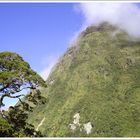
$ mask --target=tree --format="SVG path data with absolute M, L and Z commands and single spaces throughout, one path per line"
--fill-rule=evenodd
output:
M 3 52 L 1 53 L 0 54 L 0 106 L 2 119 L 0 119 L 0 136 L 7 136 L 14 137 L 14 136 L 18 137 L 27 136 L 32 137 L 37 136 L 41 136 L 40 132 L 35 131 L 34 126 L 30 124 L 27 123 L 28 116 L 29 112 L 33 110 L 33 106 L 29 105 L 29 102 L 33 102 L 34 105 L 37 105 L 39 103 L 45 103 L 45 98 L 41 96 L 41 92 L 37 89 L 36 88 L 41 86 L 46 87 L 45 81 L 34 71 L 31 69 L 29 64 L 23 60 L 23 58 L 17 54 L 12 52 Z M 5 111 L 1 109 L 4 105 L 3 101 L 5 97 L 14 98 L 18 98 L 19 100 L 18 104 L 17 104 L 13 107 L 9 107 L 8 111 Z M 31 90 L 29 94 L 24 97 L 24 101 L 21 100 L 21 97 L 25 95 L 20 92 L 28 88 Z
M 25 95 L 19 93 L 23 90 L 28 88 L 31 89 L 35 89 L 39 86 L 46 86 L 45 83 L 45 82 L 36 72 L 31 69 L 29 64 L 28 63 L 24 61 L 22 57 L 15 53 L 9 52 L 3 52 L 1 53 L 0 54 L 0 109 L 3 105 L 4 106 L 3 100 L 5 97 L 14 98 L 18 98 Z M 20 94 L 18 95 L 14 95 L 18 93 Z
M 33 125 L 28 123 L 27 121 L 29 113 L 29 111 L 24 108 L 21 108 L 21 106 L 29 105 L 28 106 L 30 105 L 24 102 L 23 103 L 25 104 L 20 104 L 13 107 L 14 106 L 10 106 L 8 110 L 9 111 L 4 111 L 3 109 L 3 118 L 5 118 L 0 121 L 0 136 L 3 137 L 42 137 L 42 135 L 40 131 L 36 131 Z
M 41 137 L 43 136 L 40 131 L 36 131 L 33 125 L 28 123 L 27 121 L 29 113 L 33 111 L 34 107 L 35 107 L 39 104 L 44 104 L 46 102 L 46 98 L 42 96 L 41 97 L 41 92 L 39 90 L 35 90 L 33 91 L 32 91 L 24 97 L 23 102 L 20 98 L 19 100 L 21 101 L 17 103 L 14 107 L 12 106 L 11 105 L 7 111 L 3 110 L 2 113 L 2 115 L 3 119 L 0 119 L 0 137 Z

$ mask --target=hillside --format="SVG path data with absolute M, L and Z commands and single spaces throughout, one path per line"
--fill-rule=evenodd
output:
M 140 73 L 140 42 L 131 38 L 125 31 L 118 29 L 118 28 L 107 23 L 103 23 L 98 26 L 91 26 L 81 33 L 76 44 L 69 48 L 66 52 L 60 59 L 47 80 L 48 87 L 46 89 L 42 89 L 42 93 L 47 99 L 46 104 L 38 106 L 29 116 L 29 122 L 34 124 L 38 130 L 40 130 L 45 136 L 54 137 L 125 137 L 140 137 Z

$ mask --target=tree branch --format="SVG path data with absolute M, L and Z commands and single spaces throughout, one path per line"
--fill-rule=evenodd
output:
M 14 98 L 18 98 L 22 96 L 26 96 L 24 94 L 13 96 L 10 95 L 10 93 L 5 93 L 7 94 L 2 95 L 0 99 L 0 108 L 3 106 L 5 106 L 3 102 L 3 100 L 5 97 Z
M 9 87 L 9 84 L 7 84 L 7 85 L 2 87 L 0 90 L 1 93 L 4 89 L 5 89 Z
M 16 93 L 21 92 L 22 90 L 30 88 L 29 89 L 33 89 L 32 87 L 25 87 L 16 91 Z M 36 89 L 34 88 L 34 89 Z

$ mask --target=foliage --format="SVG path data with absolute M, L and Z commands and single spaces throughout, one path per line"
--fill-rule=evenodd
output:
M 3 101 L 3 100 L 5 97 L 14 98 L 18 98 L 23 95 L 19 94 L 21 95 L 16 95 L 14 94 L 18 93 L 23 90 L 28 88 L 30 89 L 34 89 L 39 86 L 45 86 L 45 83 L 43 79 L 35 72 L 31 69 L 28 63 L 23 60 L 23 58 L 18 55 L 18 54 L 10 52 L 1 52 L 0 55 L 0 95 L 1 93 L 0 102 L 0 107 L 3 106 L 4 106 Z
M 13 128 L 12 127 L 8 122 L 1 118 L 0 121 L 0 137 L 4 137 L 3 136 L 5 137 L 12 136 L 14 132 Z
M 3 109 L 3 114 L 2 112 L 3 117 L 5 120 L 11 127 L 13 131 L 13 133 L 12 134 L 8 132 L 7 131 L 7 135 L 3 134 L 0 135 L 4 137 L 6 136 L 9 137 L 7 136 L 18 137 L 40 137 L 43 135 L 40 132 L 35 130 L 34 126 L 28 123 L 27 122 L 29 112 L 33 111 L 33 109 L 35 106 L 36 108 L 36 103 L 40 103 L 40 104 L 42 103 L 40 97 L 39 100 L 36 96 L 36 99 L 34 96 L 29 98 L 34 98 L 35 102 L 36 100 L 35 105 L 33 108 L 33 104 L 34 102 L 31 101 L 32 105 L 31 106 L 29 101 L 27 104 L 27 98 L 26 101 L 19 100 L 21 101 L 15 106 L 14 107 L 12 106 L 9 107 L 8 111 L 4 111 Z M 45 102 L 45 99 L 40 95 L 38 95 L 42 97 L 41 98 L 43 98 Z M 37 93 L 35 94 L 39 94 L 35 91 L 33 91 Z M 3 129 L 0 130 L 3 131 Z M 29 95 L 27 96 L 29 97 Z
M 34 126 L 28 123 L 27 122 L 29 112 L 31 112 L 36 105 L 40 104 L 45 103 L 45 99 L 42 95 L 41 97 L 41 92 L 37 88 L 43 86 L 41 87 L 46 87 L 45 81 L 35 72 L 31 69 L 28 63 L 24 61 L 22 57 L 15 53 L 9 52 L 1 52 L 0 55 L 0 108 L 4 105 L 3 101 L 5 97 L 13 98 L 17 98 L 20 100 L 19 101 L 16 106 L 12 107 L 11 105 L 7 111 L 1 110 L 0 129 L 0 136 L 3 137 L 31 137 L 42 136 L 40 132 L 35 130 Z M 26 96 L 20 92 L 23 91 L 21 90 L 27 89 L 28 88 L 32 91 Z M 21 96 L 25 96 L 25 97 L 21 99 Z
M 38 131 L 35 130 L 34 126 L 26 122 L 28 117 L 28 115 L 27 111 L 20 109 L 19 106 L 11 107 L 13 106 L 9 107 L 8 111 L 4 111 L 3 109 L 3 115 L 1 119 L 0 120 L 0 137 L 42 137 L 42 134 Z

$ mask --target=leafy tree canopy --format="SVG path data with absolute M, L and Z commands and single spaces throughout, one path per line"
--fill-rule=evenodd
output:
M 28 115 L 30 111 L 33 111 L 33 108 L 37 105 L 41 103 L 45 104 L 45 99 L 41 94 L 41 93 L 37 87 L 44 87 L 46 86 L 45 82 L 36 72 L 31 69 L 29 64 L 23 60 L 23 58 L 16 53 L 10 52 L 1 52 L 0 55 L 0 115 L 0 137 L 31 137 L 42 136 L 40 132 L 35 130 L 33 125 L 27 123 Z M 6 111 L 1 109 L 4 105 L 3 101 L 5 97 L 14 98 L 18 98 L 19 102 L 13 107 L 12 106 Z M 22 89 L 23 90 L 28 88 L 31 89 L 29 93 L 23 98 L 21 99 L 20 97 L 25 95 L 21 94 Z
M 14 98 L 18 98 L 23 95 L 22 94 L 16 95 L 14 94 L 19 93 L 23 90 L 28 88 L 30 89 L 34 89 L 38 87 L 39 86 L 45 86 L 45 82 L 36 72 L 31 69 L 29 64 L 23 60 L 23 58 L 16 53 L 10 52 L 1 52 L 0 55 L 0 107 L 4 106 L 3 100 L 5 97 Z

